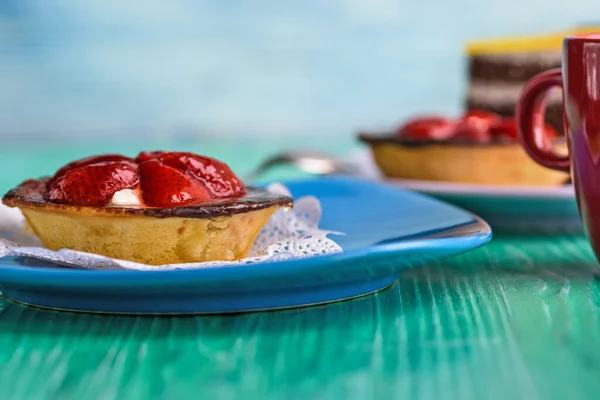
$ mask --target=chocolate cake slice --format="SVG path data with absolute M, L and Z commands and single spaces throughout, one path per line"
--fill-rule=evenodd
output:
M 507 117 L 513 117 L 516 105 L 522 89 L 526 82 L 536 75 L 549 69 L 561 67 L 561 49 L 564 36 L 600 31 L 600 27 L 582 27 L 577 29 L 546 35 L 494 39 L 473 41 L 467 44 L 466 51 L 468 58 L 468 85 L 465 104 L 467 110 L 476 109 L 494 112 Z M 547 101 L 546 121 L 563 134 L 562 105 L 562 94 L 560 89 L 556 89 L 548 96 Z

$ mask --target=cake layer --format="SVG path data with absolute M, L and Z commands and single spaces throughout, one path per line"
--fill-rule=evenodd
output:
M 468 57 L 469 86 L 467 90 L 465 103 L 468 109 L 479 109 L 497 113 L 504 116 L 510 117 L 514 116 L 515 108 L 523 86 L 536 75 L 553 68 L 561 68 L 562 44 L 564 37 L 568 36 L 591 33 L 600 31 L 600 27 L 588 25 L 565 31 L 542 35 L 500 38 L 479 40 L 468 43 L 465 50 Z M 547 122 L 561 133 L 564 131 L 563 124 L 561 91 L 559 89 L 548 98 L 548 106 L 546 116 Z
M 467 93 L 467 98 L 469 102 L 473 102 L 495 106 L 501 105 L 505 105 L 514 107 L 519 98 L 524 85 L 525 84 L 490 84 L 474 81 L 469 87 Z M 558 88 L 553 90 L 547 98 L 548 103 L 562 103 L 562 91 Z
M 471 56 L 469 63 L 469 74 L 472 81 L 501 82 L 519 82 L 524 83 L 536 75 L 549 69 L 556 68 L 561 66 L 561 51 L 554 51 L 552 52 L 520 53 L 512 54 L 484 54 Z

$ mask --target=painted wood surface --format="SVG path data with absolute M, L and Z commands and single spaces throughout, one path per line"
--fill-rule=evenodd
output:
M 395 286 L 377 294 L 355 300 L 315 308 L 226 316 L 162 318 L 144 317 L 119 317 L 64 313 L 31 308 L 3 301 L 0 314 L 0 386 L 6 399 L 195 399 L 199 398 L 324 399 L 404 398 L 419 399 L 595 399 L 600 391 L 600 287 L 598 280 L 600 270 L 584 237 L 509 236 L 500 234 L 487 246 L 477 251 L 403 273 Z

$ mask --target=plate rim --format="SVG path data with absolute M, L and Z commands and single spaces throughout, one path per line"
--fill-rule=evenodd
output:
M 410 251 L 435 250 L 446 250 L 449 256 L 476 249 L 489 242 L 493 235 L 490 225 L 480 217 L 453 204 L 402 188 L 390 187 L 390 189 L 425 197 L 430 201 L 455 209 L 470 217 L 468 221 L 457 225 L 425 231 L 369 246 L 331 254 L 262 262 L 250 265 L 234 264 L 194 269 L 146 271 L 128 270 L 85 270 L 54 266 L 28 266 L 18 263 L 14 257 L 0 259 L 0 286 L 6 286 L 20 283 L 32 288 L 32 281 L 38 280 L 37 286 L 60 288 L 70 287 L 77 288 L 96 288 L 103 284 L 109 284 L 113 287 L 141 287 L 148 288 L 165 286 L 166 281 L 172 284 L 179 284 L 194 280 L 210 281 L 223 283 L 236 281 L 250 277 L 254 279 L 262 277 L 275 278 L 285 276 L 301 271 L 308 271 L 325 266 L 341 265 L 359 258 L 371 259 L 388 256 Z M 341 181 L 354 180 L 368 184 L 385 185 L 382 183 L 364 179 L 336 177 Z M 94 279 L 89 279 L 85 274 L 94 274 Z M 27 279 L 22 279 L 23 274 L 29 275 Z M 319 179 L 302 180 L 308 182 Z M 293 181 L 287 181 L 282 184 L 289 184 Z
M 171 283 L 188 281 L 192 278 L 198 279 L 215 278 L 221 282 L 243 279 L 249 276 L 254 278 L 286 276 L 298 270 L 305 271 L 325 265 L 331 266 L 354 260 L 358 258 L 369 259 L 397 254 L 407 251 L 417 251 L 439 249 L 452 249 L 448 254 L 452 255 L 476 249 L 489 242 L 493 235 L 491 228 L 483 219 L 469 212 L 473 217 L 472 221 L 440 231 L 432 232 L 426 235 L 403 239 L 390 243 L 376 245 L 339 253 L 258 263 L 249 267 L 245 265 L 226 265 L 217 267 L 177 270 L 140 271 L 134 270 L 101 270 L 97 271 L 74 269 L 62 267 L 42 267 L 26 266 L 16 263 L 13 258 L 0 259 L 0 286 L 22 282 L 20 278 L 23 274 L 31 275 L 27 280 L 40 279 L 45 287 L 66 287 L 65 279 L 77 279 L 76 288 L 90 288 L 105 284 L 122 287 L 130 287 L 134 286 L 155 287 L 162 286 L 166 283 L 163 279 L 170 278 Z M 81 285 L 80 278 L 88 274 L 95 274 L 93 279 L 81 279 L 85 284 Z

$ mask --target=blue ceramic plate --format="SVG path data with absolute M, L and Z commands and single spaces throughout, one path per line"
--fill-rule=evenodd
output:
M 295 197 L 314 195 L 322 201 L 323 213 L 321 228 L 344 232 L 345 236 L 332 236 L 344 249 L 344 253 L 242 266 L 233 266 L 191 270 L 156 271 L 82 270 L 48 266 L 40 267 L 24 266 L 19 259 L 0 259 L 0 288 L 6 297 L 23 303 L 55 309 L 90 312 L 171 314 L 176 313 L 222 313 L 252 311 L 311 305 L 356 297 L 377 291 L 394 283 L 402 270 L 428 262 L 474 249 L 488 242 L 491 237 L 490 227 L 476 216 L 455 207 L 422 195 L 376 183 L 348 178 L 328 178 L 285 183 Z
M 579 216 L 573 186 L 569 185 L 553 187 L 493 186 L 410 180 L 388 179 L 387 182 L 399 187 L 417 191 L 453 204 L 475 213 L 483 218 L 495 229 L 506 231 L 561 233 L 580 233 L 584 231 Z
M 483 218 L 496 230 L 525 232 L 566 233 L 583 233 L 583 227 L 580 221 L 573 185 L 567 185 L 552 187 L 486 185 L 468 184 L 448 182 L 383 178 L 371 156 L 370 152 L 365 149 L 360 149 L 351 159 L 358 167 L 362 176 L 369 179 L 420 192 L 458 206 L 477 214 Z

